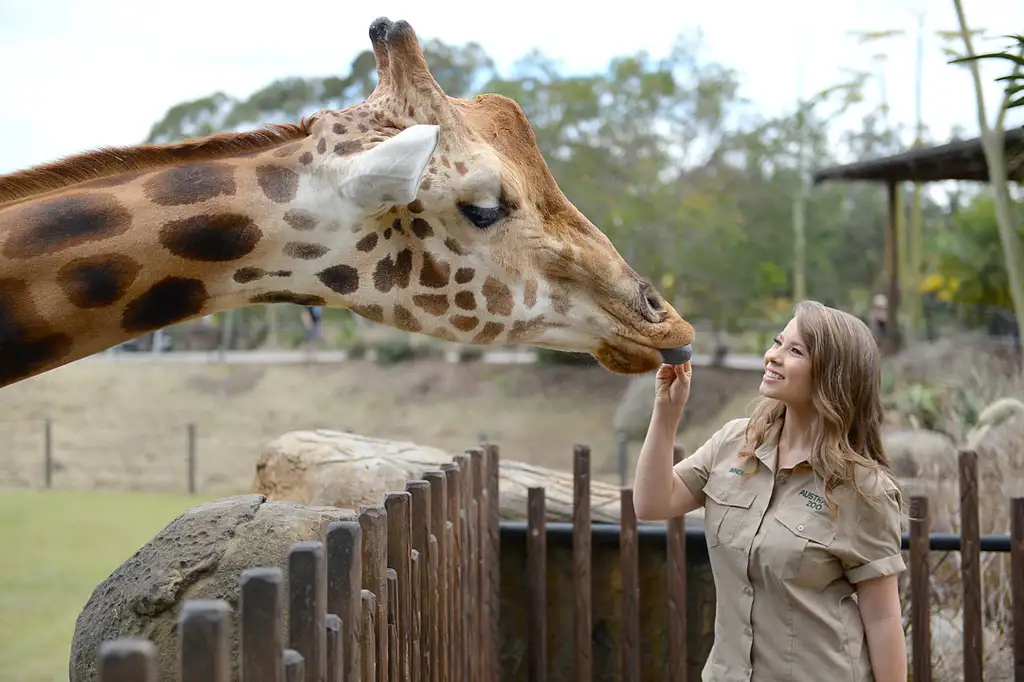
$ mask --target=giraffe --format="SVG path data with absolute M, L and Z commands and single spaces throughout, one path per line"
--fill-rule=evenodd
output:
M 674 362 L 688 361 L 694 329 L 661 295 L 626 263 L 609 239 L 563 195 L 538 149 L 529 123 L 516 101 L 487 93 L 470 100 L 448 97 L 434 80 L 410 23 L 379 18 L 371 23 L 369 34 L 378 74 L 377 86 L 364 101 L 340 110 L 322 110 L 299 121 L 163 144 L 96 149 L 0 176 L 0 386 L 7 386 L 168 325 L 249 304 L 286 303 L 346 308 L 365 318 L 407 332 L 476 345 L 515 344 L 591 353 L 606 370 L 623 375 L 653 371 L 674 352 Z

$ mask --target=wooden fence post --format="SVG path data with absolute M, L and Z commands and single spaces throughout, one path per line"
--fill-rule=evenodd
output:
M 959 450 L 959 456 L 962 579 L 963 593 L 963 679 L 980 682 L 983 678 L 983 654 L 979 508 L 977 454 L 970 450 Z
M 362 620 L 361 580 L 362 576 L 362 529 L 358 520 L 331 522 L 328 526 L 326 542 L 328 577 L 327 610 L 341 618 L 344 678 L 344 682 L 361 682 L 361 670 L 359 632 Z
M 375 612 L 373 620 L 374 628 L 376 682 L 387 682 L 388 664 L 388 632 L 387 558 L 388 552 L 387 521 L 386 513 L 382 505 L 363 505 L 360 509 L 359 521 L 363 529 L 363 539 L 362 548 L 363 556 L 362 587 L 373 593 Z M 363 682 L 375 682 L 372 678 Z
M 254 567 L 243 570 L 239 578 L 240 587 L 238 624 L 239 632 L 239 669 L 241 682 L 281 682 L 284 674 L 283 660 L 284 640 L 283 594 L 284 586 L 283 573 L 279 567 Z
M 124 638 L 100 643 L 98 661 L 98 682 L 156 682 L 157 678 L 155 645 L 151 641 L 140 638 Z
M 529 487 L 527 501 L 528 531 L 526 551 L 527 557 L 527 571 L 526 579 L 528 610 L 528 682 L 547 682 L 547 672 L 546 563 L 546 522 L 545 487 Z
M 623 635 L 621 649 L 622 681 L 627 682 L 640 682 L 639 571 L 639 561 L 637 531 L 637 521 L 633 504 L 633 489 L 627 486 L 621 489 L 620 518 L 620 578 L 622 594 L 623 622 Z
M 592 580 L 591 576 L 592 546 L 590 483 L 590 447 L 578 443 L 573 450 L 574 489 L 573 518 L 572 577 L 574 594 L 573 607 L 575 662 L 575 682 L 592 682 Z
M 397 660 L 398 678 L 389 682 L 414 682 L 414 667 L 419 668 L 419 661 L 413 661 L 411 657 L 411 642 L 413 638 L 412 621 L 411 503 L 411 493 L 405 490 L 388 492 L 384 502 L 388 526 L 388 566 L 395 571 L 397 588 L 397 612 L 396 619 L 398 643 L 396 651 L 389 651 L 389 657 Z
M 1024 682 L 1024 497 L 1019 496 L 1011 499 L 1010 503 L 1011 525 L 1011 589 L 1013 597 L 1012 611 L 1014 678 L 1015 682 Z
M 180 682 L 229 682 L 231 675 L 230 648 L 231 644 L 230 630 L 232 614 L 228 602 L 224 600 L 191 599 L 184 602 L 179 613 L 178 625 Z
M 327 589 L 326 560 L 324 544 L 316 539 L 294 543 L 289 551 L 289 634 L 288 647 L 303 655 L 305 682 L 321 682 L 327 665 L 326 636 Z
M 931 676 L 930 624 L 929 537 L 930 532 L 929 501 L 928 496 L 912 496 L 910 508 L 911 515 L 910 528 L 910 587 L 912 642 L 912 679 L 916 682 L 930 682 Z
M 666 520 L 667 582 L 669 654 L 669 681 L 674 682 L 686 682 L 689 675 L 688 664 L 687 589 L 686 570 L 687 570 L 685 533 L 686 521 L 685 514 Z M 685 454 L 681 446 L 674 446 L 673 451 L 674 464 L 680 462 Z

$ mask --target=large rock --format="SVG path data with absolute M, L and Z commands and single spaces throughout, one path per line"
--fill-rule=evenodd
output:
M 260 566 L 280 567 L 287 579 L 288 549 L 299 540 L 323 540 L 330 522 L 354 518 L 354 510 L 325 507 L 309 507 L 289 502 L 267 500 L 264 495 L 253 494 L 223 499 L 199 505 L 178 516 L 96 587 L 78 618 L 70 652 L 70 682 L 90 682 L 97 679 L 97 653 L 101 641 L 129 636 L 144 636 L 155 643 L 158 653 L 158 679 L 162 682 L 178 682 L 176 619 L 183 601 L 190 599 L 226 599 L 235 610 L 238 604 L 238 577 L 245 568 Z M 237 630 L 233 628 L 234 663 L 237 671 Z
M 404 489 L 406 480 L 421 478 L 425 471 L 438 470 L 442 463 L 453 461 L 453 455 L 427 445 L 377 438 L 333 430 L 290 431 L 268 443 L 258 458 L 251 492 L 266 495 L 268 499 L 288 500 L 304 504 L 358 508 L 360 504 L 378 503 L 388 491 Z M 528 489 L 537 485 L 545 488 L 546 517 L 548 521 L 569 522 L 573 517 L 573 476 L 571 472 L 499 458 L 499 517 L 504 520 L 527 520 Z M 591 479 L 591 516 L 593 522 L 618 523 L 620 518 L 621 491 L 618 486 Z M 702 509 L 689 515 L 701 527 Z

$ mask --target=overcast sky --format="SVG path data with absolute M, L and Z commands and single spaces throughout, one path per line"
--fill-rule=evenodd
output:
M 280 77 L 346 73 L 353 56 L 369 46 L 367 27 L 378 14 L 409 21 L 422 39 L 436 37 L 455 45 L 478 40 L 502 70 L 534 46 L 560 61 L 566 72 L 601 70 L 612 57 L 642 49 L 664 56 L 678 32 L 699 27 L 707 44 L 707 56 L 736 68 L 742 78 L 743 94 L 771 113 L 791 108 L 797 95 L 798 65 L 802 63 L 805 92 L 810 93 L 844 79 L 844 68 L 864 68 L 880 46 L 861 47 L 849 31 L 873 29 L 905 29 L 909 36 L 887 40 L 886 82 L 895 119 L 913 121 L 916 9 L 928 6 L 923 92 L 926 123 L 941 137 L 956 123 L 975 133 L 977 128 L 973 91 L 966 71 L 947 64 L 933 31 L 957 26 L 952 0 L 793 0 L 772 3 L 759 0 L 610 3 L 611 12 L 594 11 L 598 3 L 516 0 L 508 5 L 465 0 L 409 1 L 302 0 L 298 2 L 255 0 L 176 0 L 170 3 L 141 0 L 0 0 L 0 174 L 97 146 L 139 143 L 170 106 L 221 90 L 240 98 Z M 1001 34 L 1024 31 L 1024 0 L 963 0 L 970 25 Z M 1000 87 L 991 80 L 1007 70 L 986 70 L 988 105 L 995 103 Z M 1007 121 L 1015 126 L 1024 123 L 1023 109 Z

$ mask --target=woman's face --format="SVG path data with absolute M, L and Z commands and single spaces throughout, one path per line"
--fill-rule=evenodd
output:
M 765 353 L 765 371 L 759 390 L 763 396 L 778 400 L 789 407 L 802 407 L 810 404 L 812 392 L 812 368 L 807 349 L 800 336 L 796 318 L 792 318 Z

